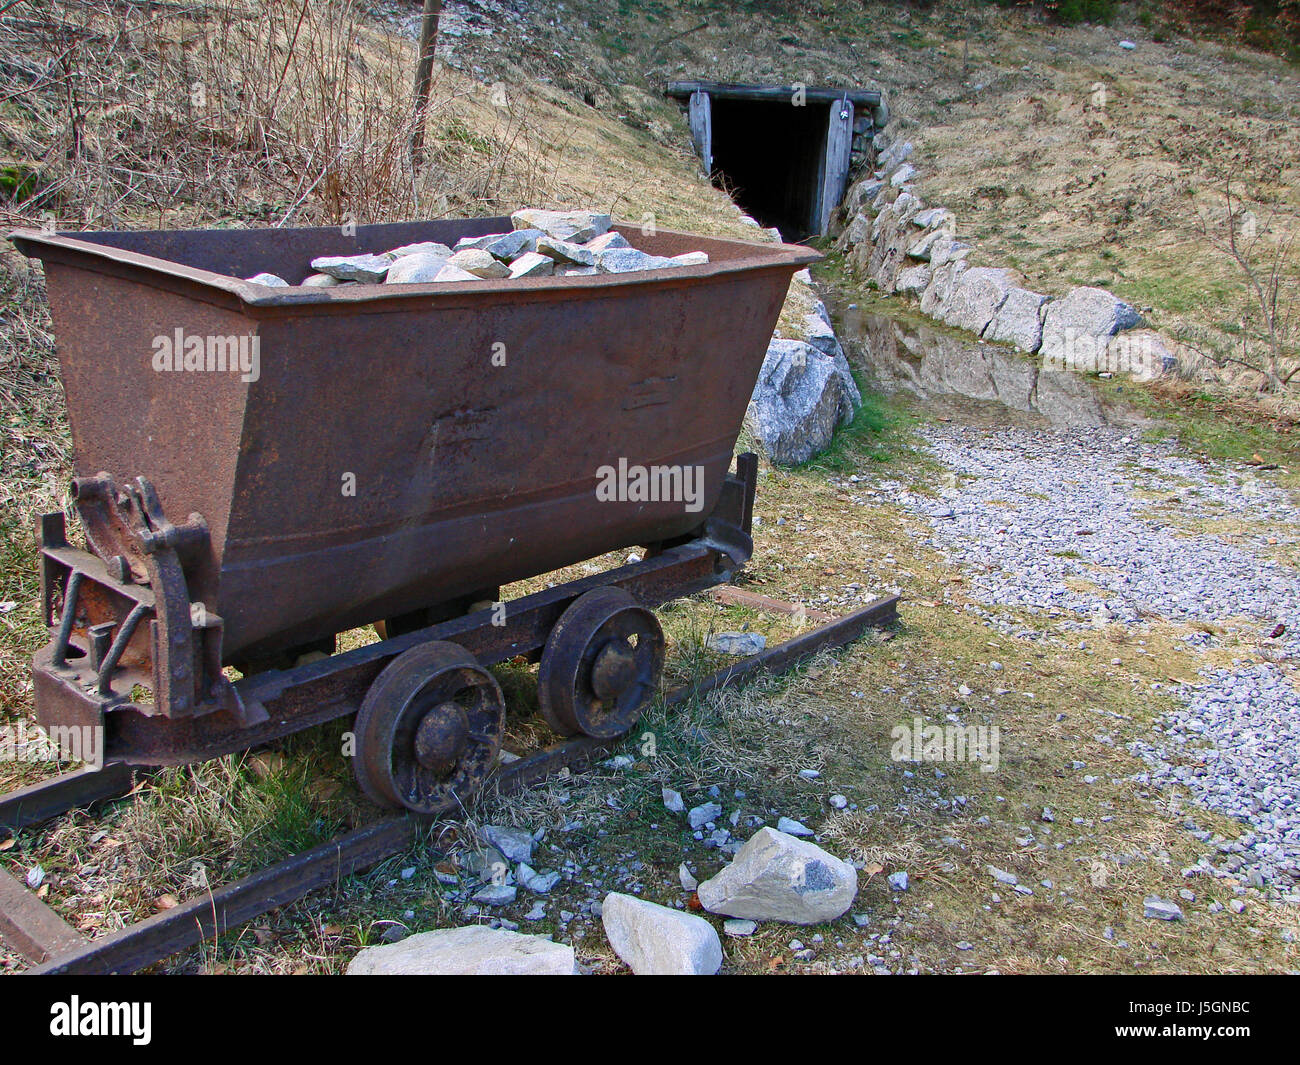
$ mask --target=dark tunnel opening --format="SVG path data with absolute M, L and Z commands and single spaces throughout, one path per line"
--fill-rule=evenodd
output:
M 788 98 L 776 101 L 714 98 L 712 102 L 713 183 L 725 188 L 748 214 L 765 226 L 778 228 L 786 241 L 801 241 L 819 230 L 817 217 L 826 145 L 826 110 L 824 106 L 795 106 Z

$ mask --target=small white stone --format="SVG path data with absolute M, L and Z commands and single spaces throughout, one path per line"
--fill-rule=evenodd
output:
M 495 825 L 486 825 L 482 830 L 482 837 L 500 851 L 512 863 L 530 862 L 535 842 L 533 834 L 524 829 Z
M 692 829 L 697 829 L 710 822 L 714 821 L 722 815 L 723 809 L 719 803 L 710 802 L 691 809 L 688 815 L 688 823 Z

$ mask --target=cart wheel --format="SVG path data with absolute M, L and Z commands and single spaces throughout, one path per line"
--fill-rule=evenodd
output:
M 568 607 L 549 635 L 539 669 L 539 704 L 548 725 L 562 735 L 584 734 L 598 738 L 613 738 L 629 730 L 658 686 L 663 666 L 665 641 L 656 615 L 640 605 L 629 592 L 611 585 L 585 592 Z
M 497 755 L 505 727 L 505 701 L 497 681 L 467 650 L 452 642 L 436 641 L 416 646 L 395 657 L 368 689 L 356 718 L 354 773 L 365 794 L 380 805 L 406 808 L 418 813 L 438 813 L 449 804 L 465 804 L 484 780 Z

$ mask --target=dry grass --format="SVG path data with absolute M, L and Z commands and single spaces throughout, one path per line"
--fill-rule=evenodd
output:
M 410 851 L 162 966 L 166 971 L 253 972 L 334 971 L 396 924 L 418 931 L 468 920 L 439 883 L 437 867 L 474 847 L 482 823 L 502 822 L 546 830 L 536 865 L 579 870 L 547 902 L 547 917 L 525 929 L 564 937 L 595 972 L 618 969 L 598 924 L 581 907 L 614 887 L 667 903 L 684 901 L 675 870 L 684 860 L 703 878 L 722 864 L 659 800 L 664 784 L 701 803 L 716 788 L 740 835 L 783 814 L 805 820 L 837 851 L 865 862 L 855 912 L 865 917 L 808 930 L 768 925 L 748 941 L 726 941 L 728 970 L 759 973 L 790 968 L 788 939 L 824 936 L 806 970 L 845 969 L 854 957 L 876 955 L 892 969 L 1028 972 L 1151 971 L 1277 971 L 1295 968 L 1295 918 L 1243 888 L 1244 914 L 1210 916 L 1205 904 L 1238 897 L 1231 882 L 1196 880 L 1186 922 L 1168 926 L 1141 918 L 1144 894 L 1175 897 L 1197 852 L 1175 797 L 1149 793 L 1130 779 L 1141 767 L 1124 749 L 1170 702 L 1169 686 L 1204 664 L 1260 653 L 1230 629 L 1207 659 L 1191 659 L 1179 638 L 1185 630 L 1152 620 L 1135 636 L 1115 627 L 1087 654 L 1053 618 L 1017 617 L 1034 640 L 993 633 L 976 615 L 960 573 L 923 544 L 924 526 L 867 487 L 829 483 L 827 470 L 887 475 L 929 492 L 942 472 L 900 442 L 848 435 L 850 442 L 814 469 L 762 472 L 755 557 L 745 579 L 766 593 L 838 612 L 892 589 L 905 593 L 904 626 L 889 640 L 868 639 L 784 676 L 711 696 L 670 713 L 653 707 L 624 749 L 634 764 L 556 780 L 509 800 L 489 795 L 466 823 L 437 825 Z M 343 125 L 329 133 L 280 109 L 266 141 L 231 139 L 239 164 L 208 159 L 187 194 L 157 157 L 139 156 L 136 178 L 115 172 L 103 147 L 125 129 L 130 151 L 147 153 L 159 127 L 131 142 L 129 114 L 116 113 L 109 79 L 83 125 L 83 156 L 47 175 L 62 218 L 129 225 L 338 220 L 340 211 L 386 220 L 409 208 L 432 214 L 498 211 L 524 190 L 535 203 L 598 205 L 635 221 L 649 211 L 660 225 L 722 234 L 750 234 L 665 127 L 633 128 L 554 89 L 514 79 L 504 114 L 486 90 L 444 69 L 435 88 L 427 184 L 377 186 L 341 173 L 302 194 L 349 140 Z M 337 756 L 340 725 L 297 736 L 270 751 L 157 774 L 124 801 L 1 841 L 0 860 L 16 875 L 41 865 L 48 900 L 78 928 L 106 932 L 369 818 Z M 32 514 L 64 503 L 68 444 L 38 277 L 10 252 L 4 260 L 3 405 L 3 599 L 17 605 L 0 613 L 0 722 L 27 713 L 26 657 L 44 637 L 36 618 Z M 893 726 L 952 714 L 1001 728 L 1001 769 L 989 775 L 970 765 L 910 766 L 890 759 Z M 700 674 L 718 661 L 700 647 L 708 631 L 750 626 L 778 641 L 793 632 L 793 621 L 697 599 L 660 611 L 670 639 L 669 684 Z M 311 5 L 318 61 L 289 46 L 299 6 L 277 7 L 268 46 L 295 68 L 283 83 L 322 106 L 341 88 L 337 79 L 313 97 L 311 70 L 339 71 L 346 7 Z M 762 36 L 737 33 L 737 23 L 705 31 L 701 45 L 725 50 L 718 76 L 763 75 L 739 55 L 771 43 L 771 71 L 858 78 L 861 59 L 837 46 L 836 64 L 775 46 L 776 28 L 761 18 Z M 104 4 L 73 6 L 112 61 L 207 53 L 166 43 L 211 34 L 213 23 L 160 21 L 129 46 L 103 30 Z M 933 26 L 916 42 L 889 42 L 889 26 L 861 27 L 882 80 L 903 86 L 909 71 L 954 62 Z M 39 154 L 21 138 L 62 161 L 72 129 L 51 103 L 42 125 L 18 114 L 0 107 L 2 150 L 29 162 Z M 499 670 L 512 702 L 507 747 L 521 751 L 550 738 L 532 712 L 531 670 Z M 366 39 L 356 44 L 350 64 L 399 49 L 386 102 L 401 116 L 410 46 Z M 364 159 L 399 169 L 400 122 L 393 116 L 368 129 Z M 237 93 L 221 93 L 220 130 L 248 132 Z M 986 864 L 1012 871 L 1035 892 L 1023 898 L 991 882 Z M 884 876 L 903 868 L 913 877 L 909 893 L 892 895 Z M 50 769 L 4 765 L 0 787 Z M 195 147 L 188 128 L 170 135 L 178 158 Z M 1197 813 L 1202 825 L 1232 836 L 1239 826 Z M 533 900 L 524 894 L 502 914 L 519 922 Z M 836 813 L 825 799 L 841 792 L 857 807 Z M 275 82 L 250 70 L 253 88 L 265 94 Z M 796 33 L 833 17 L 816 8 Z M 316 169 L 293 170 L 286 159 L 315 160 Z M 243 166 L 245 186 L 222 184 Z M 352 96 L 361 112 L 380 105 Z M 587 564 L 548 579 L 585 574 Z
M 457 45 L 464 59 L 508 80 L 522 68 L 585 92 L 575 79 L 597 71 L 618 106 L 646 129 L 686 144 L 671 104 L 630 88 L 695 77 L 724 81 L 860 85 L 885 89 L 894 115 L 893 135 L 913 141 L 922 198 L 955 209 L 963 236 L 977 243 L 972 263 L 1018 267 L 1034 288 L 1057 296 L 1078 284 L 1108 287 L 1143 310 L 1155 327 L 1219 354 L 1239 349 L 1244 315 L 1259 316 L 1246 279 L 1231 258 L 1205 240 L 1203 230 L 1218 231 L 1226 213 L 1225 178 L 1259 225 L 1261 259 L 1300 230 L 1300 72 L 1283 58 L 1212 41 L 1192 40 L 1141 25 L 1138 4 L 1121 5 L 1114 25 L 1059 27 L 1022 10 L 960 3 L 857 5 L 834 2 L 734 6 L 706 1 L 679 5 L 622 3 L 616 16 L 599 0 L 546 0 L 530 6 L 530 27 L 505 48 L 468 38 Z M 1230 367 L 1220 377 L 1253 390 L 1259 376 Z M 1300 248 L 1289 253 L 1289 285 L 1300 276 Z M 1133 52 L 1117 47 L 1125 37 L 1139 44 Z
M 1039 290 L 1058 296 L 1075 284 L 1105 286 L 1144 310 L 1153 326 L 1211 349 L 1229 350 L 1240 342 L 1242 320 L 1258 314 L 1246 280 L 1229 256 L 1205 239 L 1203 230 L 1220 231 L 1228 209 L 1223 190 L 1228 179 L 1259 227 L 1260 255 L 1282 247 L 1289 276 L 1300 275 L 1300 257 L 1285 244 L 1300 228 L 1296 159 L 1300 157 L 1300 78 L 1284 60 L 1181 39 L 1158 42 L 1133 25 L 1044 34 L 1012 18 L 991 15 L 975 28 L 965 62 L 961 39 L 936 40 L 928 51 L 940 77 L 923 87 L 895 94 L 899 136 L 914 140 L 923 198 L 955 209 L 963 236 L 973 239 L 979 264 L 1014 266 Z M 1125 33 L 1140 42 L 1136 52 L 1121 51 L 1114 44 Z

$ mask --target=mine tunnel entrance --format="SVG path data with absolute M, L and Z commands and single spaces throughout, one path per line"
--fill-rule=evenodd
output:
M 712 181 L 729 192 L 742 208 L 765 226 L 776 226 L 787 241 L 801 241 L 816 231 L 819 205 L 819 171 L 823 164 L 826 144 L 826 117 L 822 108 L 794 107 L 785 102 L 718 99 L 713 103 Z
M 694 81 L 669 83 L 667 94 L 687 103 L 693 142 L 714 183 L 727 190 L 741 207 L 763 225 L 777 227 L 786 241 L 799 241 L 824 232 L 844 193 L 851 168 L 865 160 L 872 136 L 889 118 L 880 93 L 872 90 L 726 84 Z

